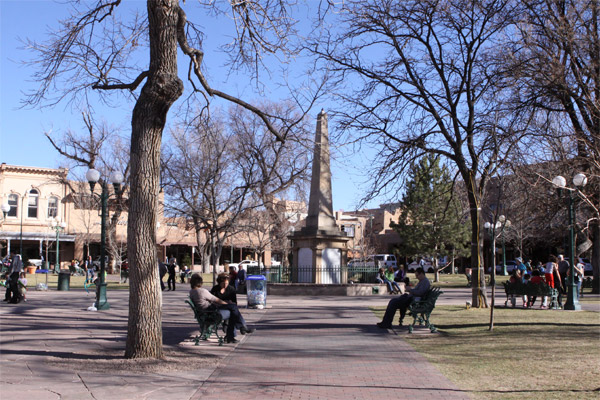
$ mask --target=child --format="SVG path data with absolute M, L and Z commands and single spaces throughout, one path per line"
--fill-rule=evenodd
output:
M 27 284 L 26 272 L 21 272 L 19 277 L 18 282 L 19 291 L 21 296 L 26 303 L 27 300 L 26 298 Z

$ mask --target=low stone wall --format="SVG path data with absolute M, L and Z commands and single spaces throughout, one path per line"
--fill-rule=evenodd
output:
M 269 283 L 267 287 L 267 295 L 292 296 L 357 296 L 388 295 L 387 285 L 383 284 L 347 284 L 343 285 L 307 284 L 289 284 Z M 398 283 L 403 294 L 404 292 L 404 283 Z

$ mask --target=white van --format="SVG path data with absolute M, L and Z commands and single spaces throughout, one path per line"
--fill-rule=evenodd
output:
M 349 267 L 369 267 L 378 268 L 382 267 L 387 269 L 390 265 L 395 269 L 397 269 L 397 262 L 395 256 L 391 254 L 379 254 L 377 255 L 369 255 L 363 259 L 359 259 L 351 260 L 348 264 Z
M 373 256 L 375 264 L 375 266 L 380 267 L 389 268 L 390 266 L 396 269 L 398 268 L 397 263 L 397 261 L 395 255 L 391 254 L 378 254 Z

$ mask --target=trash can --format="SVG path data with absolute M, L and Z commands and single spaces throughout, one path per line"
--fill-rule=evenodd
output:
M 61 271 L 58 276 L 58 290 L 61 291 L 69 291 L 70 287 L 70 271 L 63 272 Z
M 267 288 L 267 284 L 266 277 L 262 275 L 251 275 L 246 278 L 247 296 L 247 304 L 248 308 L 256 308 L 261 309 L 266 306 Z

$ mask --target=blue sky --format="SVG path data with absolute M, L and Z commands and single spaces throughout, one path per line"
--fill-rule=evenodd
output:
M 42 109 L 21 108 L 24 92 L 37 87 L 31 80 L 33 70 L 19 62 L 32 58 L 32 53 L 25 51 L 19 38 L 28 38 L 40 41 L 45 39 L 48 29 L 57 26 L 57 21 L 68 15 L 68 7 L 64 4 L 51 1 L 27 0 L 0 0 L 0 162 L 11 164 L 44 167 L 57 167 L 64 164 L 60 157 L 44 136 L 44 132 L 60 133 L 70 129 L 75 130 L 82 129 L 80 110 L 74 109 L 65 104 Z M 365 161 L 362 155 L 341 156 L 337 150 L 332 148 L 333 156 L 332 164 L 334 209 L 354 210 L 361 195 L 359 187 L 367 179 L 358 172 L 365 169 L 360 167 Z M 109 124 L 123 127 L 126 133 L 129 125 L 130 106 L 126 105 L 120 108 L 109 108 L 97 106 L 96 114 L 103 115 Z M 230 91 L 244 94 L 247 89 L 233 76 L 225 76 L 221 69 L 213 66 L 209 73 L 213 79 L 226 82 Z M 210 40 L 216 36 L 226 41 L 226 36 L 213 34 L 221 28 L 217 24 L 207 27 L 212 33 L 207 35 L 206 46 L 210 46 Z M 139 0 L 126 0 L 129 7 L 144 7 L 144 2 Z M 325 103 L 316 106 L 313 111 L 316 126 L 316 116 L 322 107 L 326 109 L 331 103 Z M 335 127 L 330 121 L 330 131 Z M 373 202 L 370 206 L 377 206 L 378 202 Z M 189 1 L 186 8 L 190 7 Z

